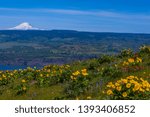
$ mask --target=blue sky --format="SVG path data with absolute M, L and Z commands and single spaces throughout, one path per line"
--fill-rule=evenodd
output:
M 0 29 L 5 29 L 16 26 L 17 25 L 23 22 L 28 22 L 34 26 L 35 27 L 45 29 L 61 29 L 76 30 L 83 31 L 106 32 L 117 32 L 146 33 L 150 33 L 150 1 L 148 0 L 0 0 Z

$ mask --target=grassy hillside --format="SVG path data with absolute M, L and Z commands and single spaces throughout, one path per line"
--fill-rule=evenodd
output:
M 15 100 L 20 99 L 27 99 L 31 100 L 38 99 L 94 99 L 150 99 L 150 46 L 144 46 L 140 48 L 139 52 L 135 53 L 129 49 L 123 50 L 117 55 L 104 55 L 98 58 L 82 61 L 78 61 L 70 64 L 64 65 L 50 65 L 46 66 L 41 69 L 33 68 L 29 68 L 22 70 L 4 71 L 0 71 L 0 99 L 11 99 Z

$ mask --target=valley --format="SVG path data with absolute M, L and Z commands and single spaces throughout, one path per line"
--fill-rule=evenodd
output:
M 42 66 L 50 64 L 62 64 L 71 63 L 71 62 L 84 60 L 92 58 L 96 58 L 102 55 L 103 54 L 108 54 L 110 55 L 119 53 L 122 49 L 126 49 L 130 48 L 136 51 L 138 50 L 139 46 L 145 45 L 149 45 L 150 43 L 150 35 L 148 34 L 143 34 L 121 33 L 109 33 L 87 32 L 82 32 L 70 30 L 52 30 L 48 31 L 44 30 L 1 30 L 0 33 L 0 64 L 6 65 L 33 66 Z

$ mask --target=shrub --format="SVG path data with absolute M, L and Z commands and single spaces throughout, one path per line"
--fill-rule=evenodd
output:
M 86 69 L 82 69 L 83 70 L 79 71 L 80 70 L 73 72 L 71 76 L 70 75 L 70 79 L 68 83 L 68 84 L 65 89 L 65 94 L 66 92 L 68 96 L 71 97 L 76 97 L 82 93 L 84 93 L 87 89 L 90 83 L 89 81 L 90 81 L 89 77 L 88 76 L 89 74 Z
M 113 67 L 107 67 L 103 69 L 102 72 L 102 76 L 105 77 L 109 77 L 113 78 L 120 77 L 122 76 L 122 72 L 119 68 Z
M 108 63 L 109 63 L 113 62 L 114 58 L 112 57 L 114 56 L 104 55 L 98 59 L 99 64 Z
M 140 53 L 146 53 L 150 54 L 150 46 L 145 46 L 145 45 L 141 47 L 140 48 Z
M 142 58 L 136 57 L 134 58 L 128 58 L 127 60 L 123 61 L 122 66 L 123 71 L 129 72 L 133 72 L 138 71 L 142 69 L 143 69 L 142 64 L 143 61 Z
M 119 57 L 123 58 L 124 57 L 132 57 L 133 55 L 133 51 L 130 49 L 126 49 L 122 50 L 119 56 Z
M 98 63 L 97 59 L 94 59 L 88 63 L 87 64 L 87 69 L 90 70 L 97 70 L 97 69 L 99 66 L 99 61 Z
M 25 93 L 26 93 L 27 89 L 29 88 L 26 80 L 24 79 L 22 79 L 20 83 L 15 87 L 16 93 L 16 95 L 21 95 Z

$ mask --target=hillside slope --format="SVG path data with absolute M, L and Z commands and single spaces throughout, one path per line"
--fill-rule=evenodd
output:
M 87 61 L 78 61 L 70 64 L 62 65 L 50 65 L 46 66 L 41 69 L 33 68 L 29 68 L 22 70 L 4 71 L 0 71 L 0 99 L 14 99 L 12 100 L 21 99 L 27 99 L 31 100 L 38 99 L 150 99 L 150 46 L 142 46 L 138 53 L 133 53 L 130 49 L 126 50 L 122 50 L 119 55 L 104 55 L 98 58 L 86 60 Z

